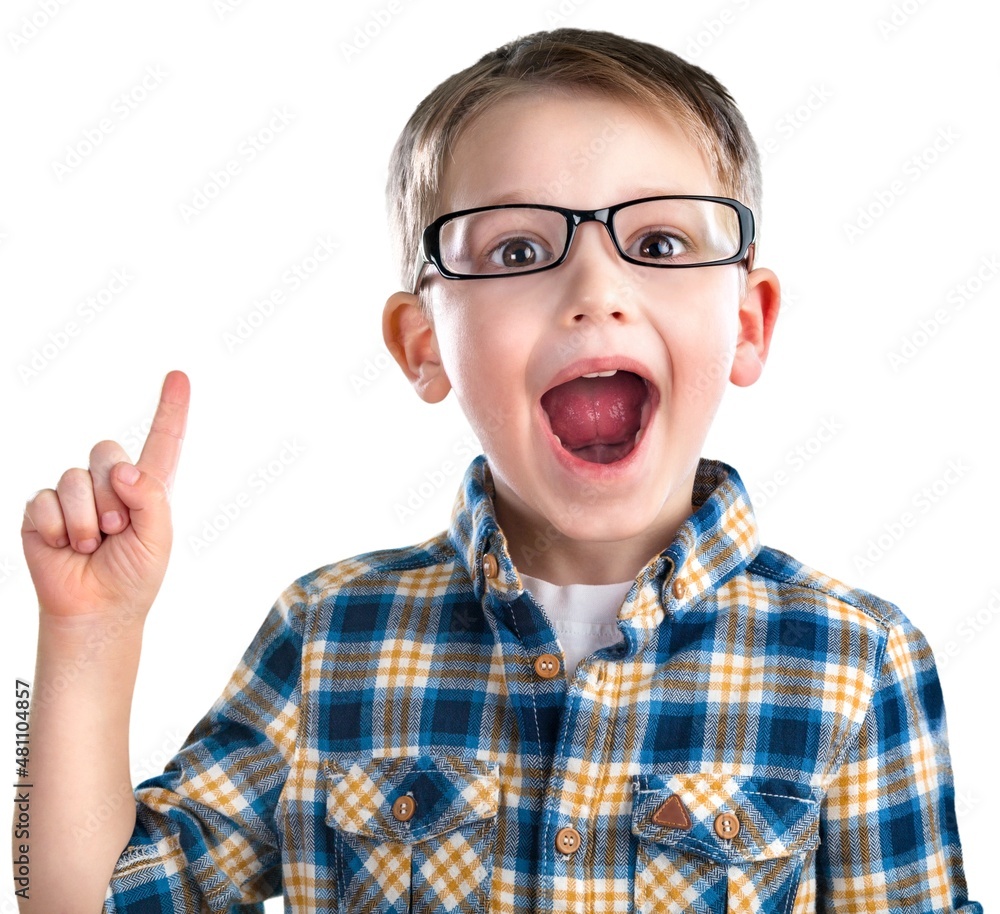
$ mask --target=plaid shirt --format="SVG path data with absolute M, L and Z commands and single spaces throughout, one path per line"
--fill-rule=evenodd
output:
M 138 786 L 136 832 L 116 866 L 105 912 L 260 911 L 259 900 L 284 892 L 285 912 L 781 912 L 982 912 L 966 895 L 939 683 L 928 643 L 895 606 L 810 570 L 781 552 L 759 546 L 750 500 L 735 471 L 719 462 L 701 461 L 692 499 L 695 510 L 669 546 L 640 570 L 618 614 L 622 641 L 582 662 L 570 682 L 556 665 L 561 649 L 546 616 L 522 586 L 494 512 L 492 476 L 482 455 L 466 471 L 448 531 L 414 546 L 364 554 L 324 567 L 295 581 L 278 599 L 224 692 L 164 772 Z

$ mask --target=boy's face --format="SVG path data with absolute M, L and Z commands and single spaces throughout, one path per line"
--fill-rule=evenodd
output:
M 689 512 L 695 468 L 727 383 L 751 384 L 760 373 L 777 309 L 778 283 L 769 270 L 754 270 L 741 286 L 741 264 L 670 270 L 634 265 L 620 258 L 604 225 L 589 221 L 579 226 L 565 263 L 544 273 L 466 281 L 446 279 L 429 267 L 423 281 L 432 321 L 423 320 L 413 295 L 398 292 L 388 300 L 383 321 L 387 344 L 425 401 L 438 401 L 452 388 L 488 459 L 496 486 L 496 510 L 519 570 L 550 580 L 626 580 L 668 543 Z M 723 195 L 705 158 L 672 118 L 594 94 L 545 91 L 506 98 L 461 133 L 445 171 L 438 213 L 509 202 L 550 204 L 590 210 L 660 193 Z M 642 428 L 638 443 L 624 457 L 604 463 L 583 459 L 610 450 L 596 447 L 573 454 L 559 443 L 551 428 L 569 420 L 546 413 L 556 403 L 560 409 L 603 413 L 597 426 L 625 428 Z M 583 373 L 627 366 L 649 385 L 616 385 L 602 400 L 599 387 L 576 392 L 582 397 L 543 397 L 553 386 Z M 578 556 L 614 553 L 623 563 L 571 569 L 573 548 Z M 526 566 L 517 558 L 538 540 L 549 545 L 540 559 Z

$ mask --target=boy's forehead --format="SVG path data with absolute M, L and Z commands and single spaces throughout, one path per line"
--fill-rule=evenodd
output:
M 645 196 L 676 193 L 718 194 L 723 191 L 706 155 L 685 121 L 665 108 L 654 108 L 592 91 L 547 88 L 515 93 L 496 102 L 463 126 L 444 161 L 436 215 L 465 208 L 506 203 L 538 203 L 591 209 Z

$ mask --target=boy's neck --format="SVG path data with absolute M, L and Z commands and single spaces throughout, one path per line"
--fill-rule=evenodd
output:
M 624 540 L 577 540 L 558 533 L 550 523 L 541 529 L 501 498 L 494 497 L 495 515 L 506 540 L 511 557 L 518 571 L 557 585 L 576 584 L 609 584 L 633 580 L 650 559 L 668 547 L 679 529 L 693 512 L 689 486 L 687 502 L 675 506 L 666 503 L 657 524 L 637 535 Z

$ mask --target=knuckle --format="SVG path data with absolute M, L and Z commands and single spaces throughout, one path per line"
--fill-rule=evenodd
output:
M 26 513 L 47 498 L 50 497 L 48 493 L 55 494 L 54 490 L 50 488 L 35 491 L 25 502 L 25 511 Z
M 116 462 L 123 450 L 119 443 L 110 439 L 105 439 L 96 443 L 92 448 L 90 452 L 90 462 L 91 466 L 109 464 Z
M 66 527 L 65 521 L 61 513 L 48 513 L 40 514 L 36 513 L 27 515 L 35 529 L 47 543 L 52 544 L 64 534 Z
M 69 468 L 62 475 L 57 486 L 57 490 L 76 490 L 85 484 L 86 480 L 89 480 L 89 471 L 81 468 Z

